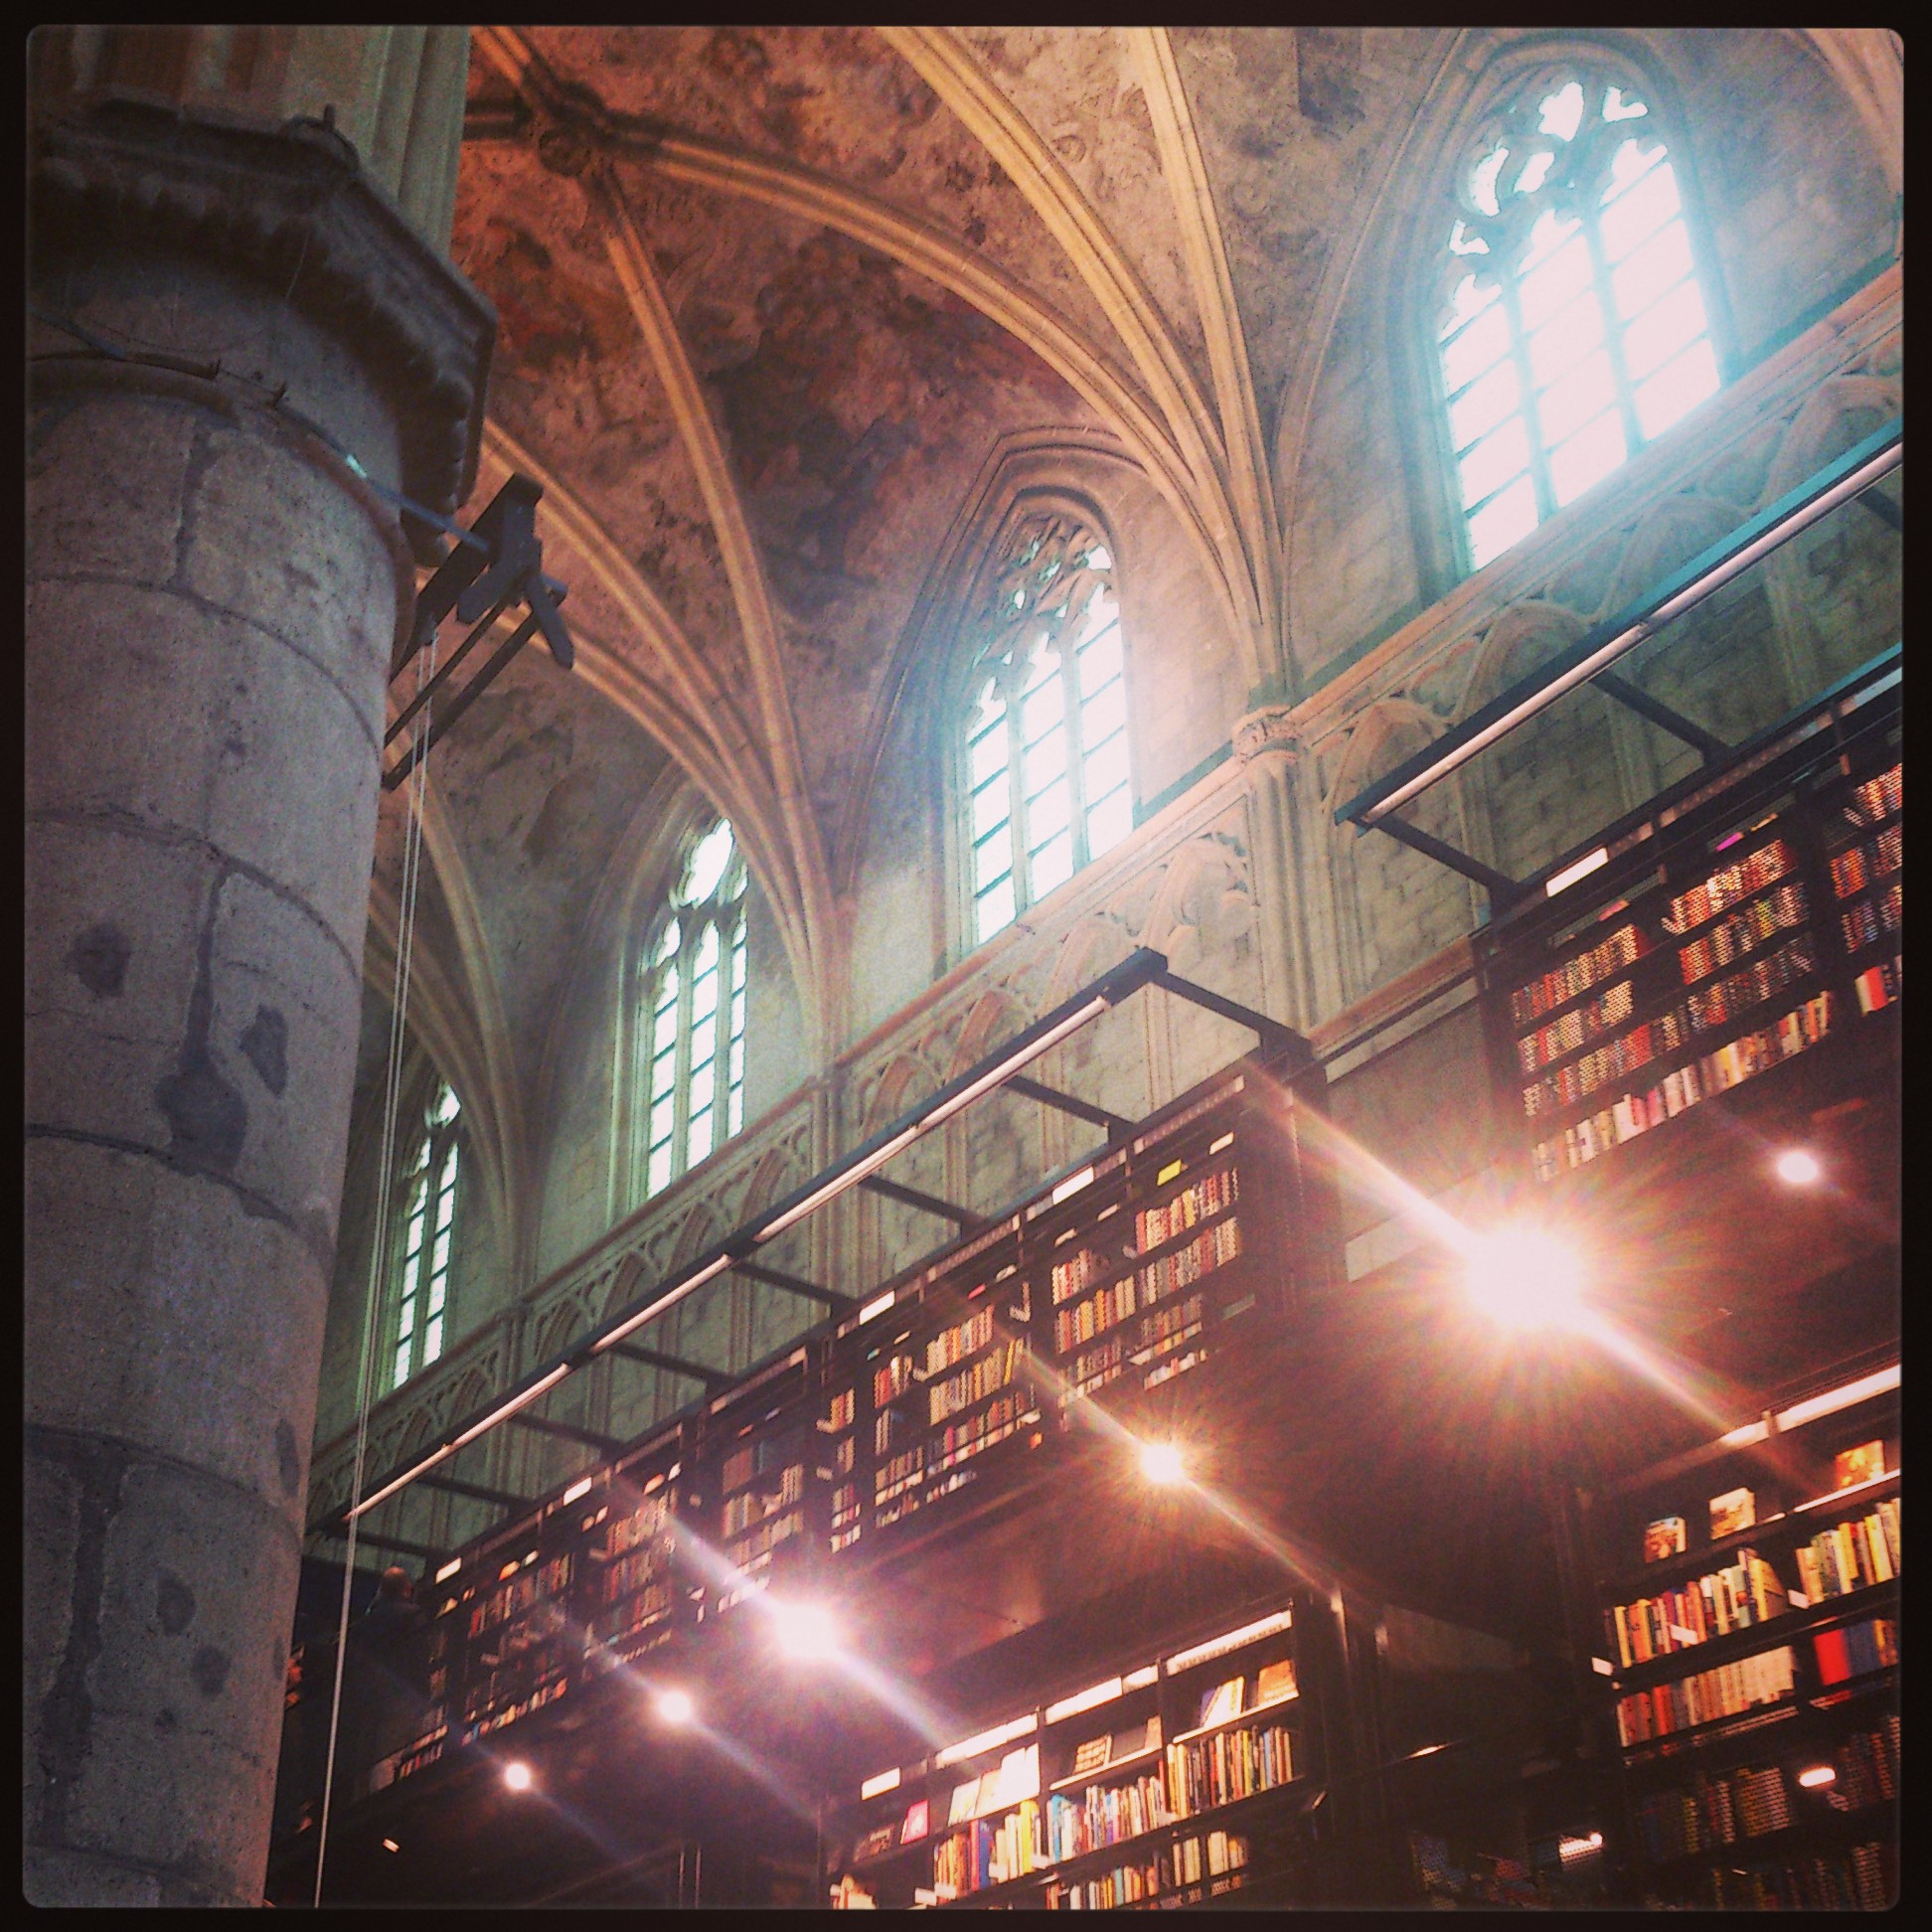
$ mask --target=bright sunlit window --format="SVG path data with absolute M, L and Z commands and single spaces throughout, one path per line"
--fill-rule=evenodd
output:
M 639 1080 L 645 1097 L 642 1193 L 651 1197 L 743 1127 L 746 980 L 745 867 L 727 821 L 721 821 L 694 845 L 646 958 L 642 979 L 639 1021 L 644 1062 Z
M 412 1374 L 438 1361 L 443 1348 L 447 1293 L 455 1228 L 460 1153 L 457 1130 L 460 1105 L 452 1089 L 444 1082 L 437 1087 L 426 1107 L 414 1153 L 402 1186 L 401 1253 L 391 1388 L 401 1387 Z
M 1436 339 L 1458 491 L 1473 568 L 1483 566 L 1688 414 L 1720 388 L 1719 370 L 1676 173 L 1645 100 L 1628 86 L 1588 72 L 1547 73 L 1484 125 L 1458 184 L 1458 216 L 1450 230 Z
M 1111 553 L 1092 531 L 1070 515 L 1054 514 L 1030 519 L 1013 535 L 983 610 L 965 734 L 968 868 L 975 944 L 982 943 L 1124 837 L 1132 829 L 1123 651 Z

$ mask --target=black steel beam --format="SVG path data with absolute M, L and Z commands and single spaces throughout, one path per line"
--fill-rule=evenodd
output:
M 1507 905 L 1515 901 L 1523 889 L 1521 884 L 1485 865 L 1454 847 L 1389 813 L 1367 829 L 1384 832 L 1440 863 L 1462 873 L 1486 888 L 1495 904 Z
M 507 1418 L 509 1422 L 563 1439 L 571 1440 L 598 1450 L 607 1455 L 614 1455 L 623 1445 L 619 1440 L 578 1426 L 532 1415 L 525 1412 L 519 1412 Z
M 867 1176 L 857 1185 L 883 1197 L 937 1216 L 949 1219 L 966 1232 L 974 1231 L 986 1224 L 984 1217 L 918 1190 L 875 1176 Z
M 504 1508 L 521 1509 L 529 1507 L 533 1500 L 440 1474 L 431 1473 L 417 1479 L 426 1487 Z
M 1009 1090 L 1031 1098 L 1104 1129 L 1111 1139 L 1119 1139 L 1131 1132 L 1134 1124 L 1122 1117 L 1021 1074 L 1014 1074 L 1005 1083 Z
M 1592 682 L 1610 697 L 1699 751 L 1707 762 L 1730 756 L 1734 747 L 1616 673 L 1606 670 L 1599 673 Z
M 708 1390 L 726 1384 L 734 1378 L 730 1373 L 695 1363 L 689 1360 L 628 1342 L 612 1344 L 607 1353 L 703 1381 Z
M 1522 711 L 1527 719 L 1543 696 L 1628 633 L 1629 648 L 1659 633 L 1649 625 L 1660 610 L 1678 614 L 1729 578 L 1726 569 L 1770 540 L 1774 546 L 1808 525 L 1806 513 L 1814 506 L 1899 446 L 1891 466 L 1902 460 L 1902 416 L 1894 418 L 1717 541 L 1609 619 L 1603 621 L 1334 811 L 1334 822 L 1379 825 L 1389 811 L 1386 799 L 1432 784 L 1474 752 L 1466 747 L 1495 741 L 1494 730 Z M 1861 496 L 1881 479 L 1874 475 Z
M 1154 975 L 1154 984 L 1175 995 L 1254 1032 L 1264 1046 L 1273 1049 L 1299 1045 L 1305 1056 L 1312 1057 L 1312 1050 L 1305 1039 L 1284 1024 L 1165 969 Z
M 1902 534 L 1903 525 L 1901 508 L 1884 492 L 1874 486 L 1859 494 L 1856 500 L 1871 513 L 1893 530 Z
M 786 1272 L 743 1259 L 732 1262 L 732 1270 L 751 1280 L 816 1301 L 836 1311 L 854 1306 L 854 1298 L 840 1292 L 828 1289 Z

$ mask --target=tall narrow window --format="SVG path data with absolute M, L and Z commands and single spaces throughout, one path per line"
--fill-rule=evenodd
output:
M 402 1186 L 401 1258 L 391 1388 L 399 1388 L 413 1374 L 438 1360 L 443 1349 L 447 1294 L 454 1233 L 460 1158 L 457 1128 L 460 1105 L 452 1089 L 445 1082 L 437 1087 L 426 1109 L 413 1160 Z
M 743 1127 L 746 978 L 745 868 L 727 821 L 720 821 L 693 849 L 648 954 L 642 979 L 639 1018 L 645 1062 L 639 1079 L 646 1101 L 641 1183 L 644 1196 L 653 1195 Z
M 1092 531 L 1067 514 L 1029 519 L 1016 533 L 981 611 L 965 731 L 968 865 L 975 944 L 983 942 L 1129 833 L 1132 823 L 1122 640 L 1109 552 Z
M 1450 229 L 1435 338 L 1471 566 L 1481 568 L 1718 390 L 1720 375 L 1676 173 L 1638 92 L 1600 72 L 1547 70 L 1483 125 L 1458 183 L 1458 216 Z

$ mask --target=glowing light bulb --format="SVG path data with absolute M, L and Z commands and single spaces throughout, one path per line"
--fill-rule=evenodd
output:
M 1803 1187 L 1815 1183 L 1821 1176 L 1820 1164 L 1812 1154 L 1801 1148 L 1792 1148 L 1781 1153 L 1776 1164 L 1776 1171 L 1780 1179 L 1789 1185 Z
M 1810 1789 L 1828 1786 L 1836 1782 L 1837 1775 L 1835 1767 L 1829 1764 L 1820 1764 L 1801 1770 L 1798 1775 L 1798 1782 L 1802 1787 Z
M 670 1725 L 683 1725 L 691 1721 L 695 1713 L 695 1705 L 690 1695 L 682 1690 L 672 1689 L 661 1693 L 656 1702 L 657 1713 L 661 1720 Z
M 1151 1483 L 1165 1486 L 1181 1482 L 1185 1475 L 1185 1460 L 1180 1449 L 1171 1443 L 1150 1442 L 1142 1445 L 1140 1451 L 1140 1464 L 1143 1475 Z
M 775 1603 L 770 1608 L 781 1648 L 790 1656 L 797 1659 L 815 1659 L 829 1657 L 837 1648 L 838 1634 L 836 1626 L 828 1613 L 816 1605 Z
M 1579 1328 L 1586 1317 L 1582 1300 L 1583 1270 L 1576 1256 L 1561 1242 L 1537 1230 L 1515 1227 L 1475 1237 L 1467 1256 L 1467 1287 L 1472 1299 L 1502 1326 L 1521 1331 Z
M 509 1790 L 520 1793 L 529 1790 L 533 1782 L 533 1774 L 528 1764 L 520 1760 L 507 1763 L 503 1770 L 503 1782 Z

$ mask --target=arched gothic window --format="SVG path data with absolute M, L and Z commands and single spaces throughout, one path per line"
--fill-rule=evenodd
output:
M 410 1376 L 438 1360 L 443 1349 L 447 1292 L 454 1235 L 460 1160 L 457 1124 L 461 1106 L 447 1082 L 437 1085 L 424 1112 L 421 1130 L 401 1189 L 402 1214 L 399 1223 L 401 1252 L 391 1389 L 400 1388 Z
M 721 821 L 694 846 L 646 957 L 640 992 L 640 1031 L 645 1056 L 640 1082 L 646 1100 L 641 1192 L 651 1197 L 742 1128 L 746 979 L 745 867 L 728 822 Z
M 1481 568 L 1719 389 L 1720 375 L 1677 176 L 1647 103 L 1627 81 L 1585 65 L 1544 70 L 1482 124 L 1457 181 L 1457 212 L 1448 234 L 1435 340 L 1471 566 Z
M 1091 528 L 1069 513 L 1051 513 L 1027 519 L 1014 533 L 979 613 L 965 732 L 968 862 L 974 943 L 982 943 L 1127 834 L 1132 826 L 1122 640 L 1110 553 Z

